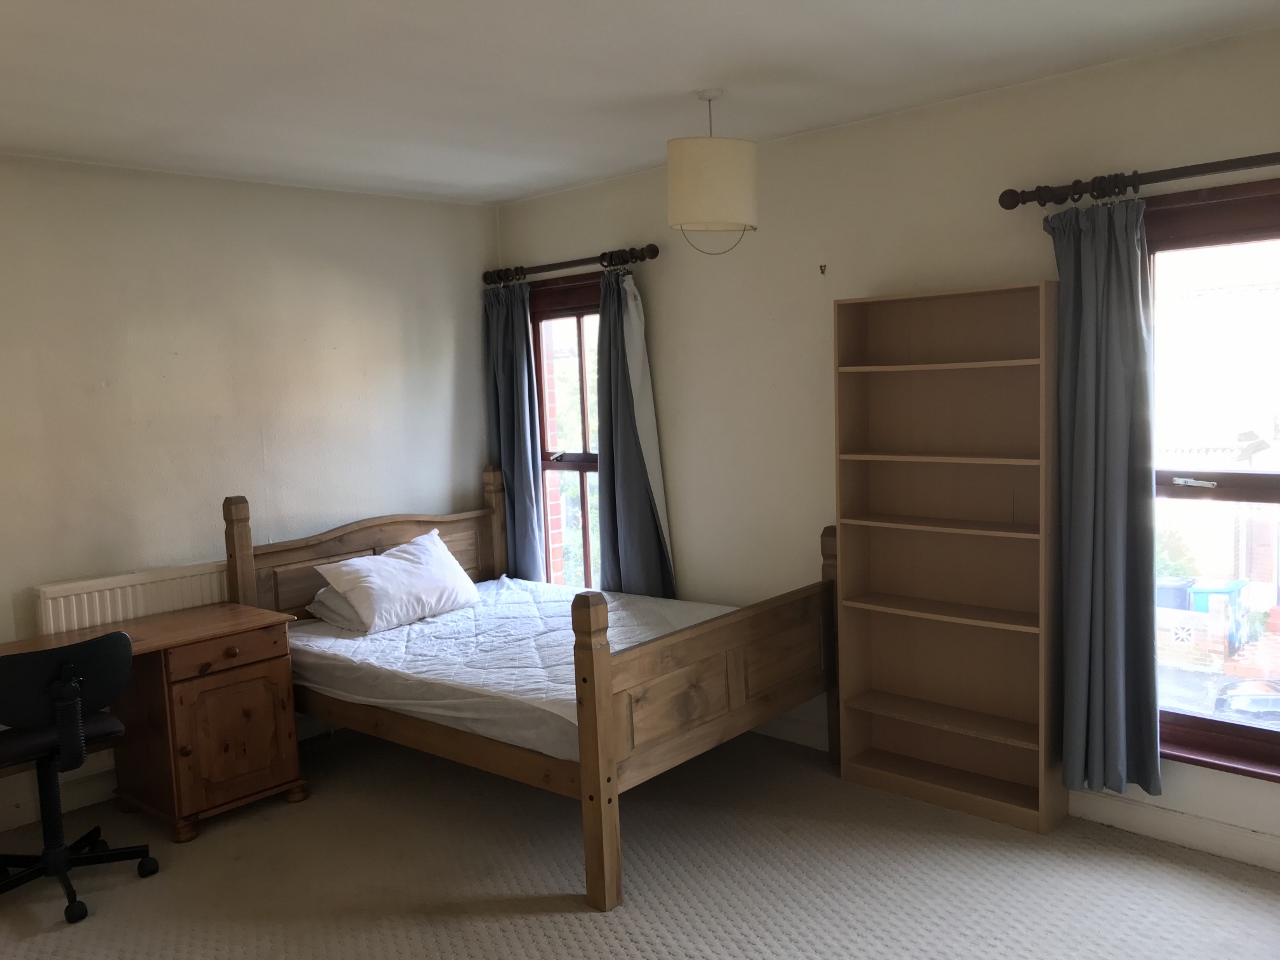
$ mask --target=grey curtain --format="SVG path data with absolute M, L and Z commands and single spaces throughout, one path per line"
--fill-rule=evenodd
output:
M 1154 485 L 1151 415 L 1153 344 L 1148 260 L 1142 200 L 1066 211 L 1046 218 L 1043 226 L 1053 239 L 1059 273 L 1059 397 L 1064 698 L 1064 782 L 1068 788 L 1123 791 L 1132 782 L 1154 796 L 1161 792 L 1155 634 L 1154 561 Z
M 514 577 L 534 581 L 545 580 L 542 511 L 541 443 L 537 415 L 536 379 L 529 312 L 529 285 L 513 284 L 484 290 L 485 345 L 488 395 L 489 452 L 491 461 L 501 467 L 506 493 L 508 553 L 508 572 Z
M 652 395 L 639 296 L 630 277 L 608 270 L 602 280 L 598 352 L 599 469 L 601 590 L 675 598 L 674 575 L 666 534 L 665 497 L 662 487 Z

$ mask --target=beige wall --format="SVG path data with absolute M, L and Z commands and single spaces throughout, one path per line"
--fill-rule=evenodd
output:
M 586 251 L 658 241 L 660 259 L 636 270 L 646 309 L 677 577 L 682 598 L 725 602 L 748 602 L 813 579 L 819 571 L 818 534 L 834 518 L 833 403 L 831 305 L 832 299 L 1032 281 L 1055 276 L 1051 245 L 1040 224 L 1044 211 L 1034 205 L 1011 213 L 997 207 L 999 191 L 1120 170 L 1148 169 L 1276 150 L 1280 117 L 1280 33 L 1271 33 L 1092 70 L 888 117 L 760 145 L 759 231 L 726 257 L 695 254 L 665 223 L 665 172 L 659 169 L 499 208 L 503 263 L 533 263 L 579 256 Z
M 496 252 L 493 209 L 28 161 L 1 161 L 0 174 L 0 641 L 35 632 L 33 584 L 216 558 L 223 553 L 219 503 L 229 493 L 249 496 L 257 541 L 302 535 L 358 517 L 405 511 L 441 512 L 477 506 L 484 445 L 479 274 Z
M 1040 280 L 1056 274 L 1038 206 L 1005 213 L 995 202 L 1000 190 L 1124 170 L 1144 170 L 1277 150 L 1280 117 L 1280 33 L 1268 33 L 1123 63 L 760 146 L 759 232 L 723 258 L 695 254 L 665 224 L 665 177 L 661 169 L 499 208 L 502 261 L 533 263 L 579 256 L 586 251 L 658 241 L 663 254 L 635 271 L 644 297 L 678 584 L 685 599 L 749 602 L 818 577 L 818 533 L 834 519 L 832 299 Z M 1168 792 L 1158 808 L 1101 807 L 1072 799 L 1074 812 L 1280 867 L 1280 787 L 1170 764 Z M 821 710 L 812 704 L 778 731 L 802 740 L 821 738 Z

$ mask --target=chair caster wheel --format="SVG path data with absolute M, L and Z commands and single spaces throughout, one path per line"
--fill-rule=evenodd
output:
M 109 843 L 104 839 L 100 838 L 91 845 L 90 852 L 95 853 L 102 853 L 107 852 L 110 848 Z
M 65 907 L 64 912 L 64 918 L 68 924 L 74 924 L 80 922 L 88 916 L 88 909 L 86 904 L 82 901 L 76 900 Z
M 146 857 L 139 860 L 137 867 L 137 873 L 140 878 L 147 878 L 157 873 L 159 869 L 158 861 L 152 857 Z

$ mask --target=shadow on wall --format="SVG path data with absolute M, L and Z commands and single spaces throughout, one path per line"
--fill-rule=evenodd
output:
M 34 586 L 17 590 L 11 595 L 11 605 L 13 621 L 13 635 L 17 638 L 28 636 L 37 632 L 37 611 L 38 595 Z

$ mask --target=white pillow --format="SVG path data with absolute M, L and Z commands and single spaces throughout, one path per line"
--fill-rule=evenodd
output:
M 319 619 L 344 630 L 363 634 L 366 629 L 357 611 L 344 596 L 332 587 L 326 586 L 318 592 L 312 602 L 306 609 Z
M 354 608 L 367 633 L 377 633 L 474 604 L 481 600 L 477 588 L 440 538 L 437 529 L 377 556 L 361 557 L 319 566 L 315 568 Z

